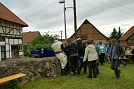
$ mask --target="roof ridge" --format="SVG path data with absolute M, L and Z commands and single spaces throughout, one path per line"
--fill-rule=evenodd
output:
M 38 31 L 31 31 L 27 32 L 22 32 L 25 33 L 29 33 L 40 32 Z
M 0 13 L 1 11 L 0 16 L 0 18 L 6 20 L 16 23 L 20 24 L 26 27 L 29 26 L 15 14 L 8 8 L 3 4 L 0 2 L 0 8 L 1 6 Z

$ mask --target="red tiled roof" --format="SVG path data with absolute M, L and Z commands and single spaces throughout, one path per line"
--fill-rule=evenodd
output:
M 23 43 L 28 43 L 32 42 L 38 33 L 40 31 L 36 31 L 32 32 L 31 31 L 27 32 L 24 32 L 23 35 Z
M 120 39 L 118 40 L 126 40 L 131 36 L 134 34 L 134 26 L 132 26 Z
M 0 2 L 0 18 L 6 20 L 16 23 L 23 25 L 25 27 L 29 26 L 24 22 L 17 16 L 11 11 Z

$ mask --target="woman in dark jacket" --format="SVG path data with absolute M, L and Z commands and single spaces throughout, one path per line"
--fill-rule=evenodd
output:
M 84 73 L 86 73 L 87 66 L 87 62 L 86 60 L 83 64 L 84 53 L 85 55 L 86 42 L 84 42 L 80 45 L 83 45 L 79 48 L 78 53 L 79 58 L 78 61 L 78 67 L 79 67 L 78 71 L 79 75 L 82 68 L 83 66 L 84 68 Z
M 69 57 L 71 62 L 71 66 L 73 74 L 74 75 L 76 75 L 76 72 L 74 72 L 78 70 L 78 52 L 77 47 L 75 41 L 72 41 L 70 46 L 69 51 L 70 56 Z M 78 74 L 79 76 L 81 75 L 79 74 Z

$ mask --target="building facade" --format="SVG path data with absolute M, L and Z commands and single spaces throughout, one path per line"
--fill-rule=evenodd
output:
M 0 2 L 0 9 L 1 7 L 0 12 L 0 60 L 10 59 L 13 58 L 17 58 L 23 56 L 23 44 L 22 37 L 23 39 L 22 34 L 22 29 L 23 27 L 27 27 L 28 25 L 24 22 L 12 12 L 7 8 Z
M 104 35 L 93 25 L 86 19 L 78 29 L 76 35 L 77 33 L 77 37 L 79 37 L 84 41 L 86 41 L 90 39 L 94 39 L 96 44 L 97 44 L 101 41 L 103 43 L 107 43 L 107 37 Z M 75 40 L 76 38 L 75 39 L 75 34 L 73 34 L 70 38 L 71 40 Z
M 132 26 L 119 40 L 121 45 L 125 47 L 134 46 L 134 26 Z

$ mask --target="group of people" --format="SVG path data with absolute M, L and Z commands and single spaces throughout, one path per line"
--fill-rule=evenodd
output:
M 84 68 L 84 73 L 86 73 L 86 69 L 88 66 L 88 70 L 89 72 L 87 78 L 93 78 L 91 77 L 97 78 L 97 74 L 99 74 L 98 61 L 99 61 L 102 66 L 105 61 L 105 55 L 107 55 L 108 53 L 109 60 L 111 64 L 111 69 L 114 70 L 115 75 L 117 79 L 121 77 L 120 76 L 121 70 L 118 69 L 120 61 L 124 58 L 125 54 L 125 51 L 121 45 L 117 43 L 118 42 L 114 39 L 111 40 L 111 46 L 102 44 L 100 41 L 98 45 L 96 45 L 94 39 L 91 39 L 83 43 L 79 36 L 76 40 L 72 41 L 69 39 L 68 38 L 64 45 L 62 42 L 58 41 L 58 38 L 55 38 L 55 40 L 51 47 L 54 51 L 56 56 L 59 60 L 61 64 L 61 75 L 66 75 L 69 69 L 69 62 L 71 66 L 71 71 L 73 75 L 76 75 L 77 72 L 78 76 L 80 76 L 81 69 Z
M 134 64 L 134 46 L 131 47 L 127 47 L 125 52 L 125 56 L 126 58 L 130 58 Z

